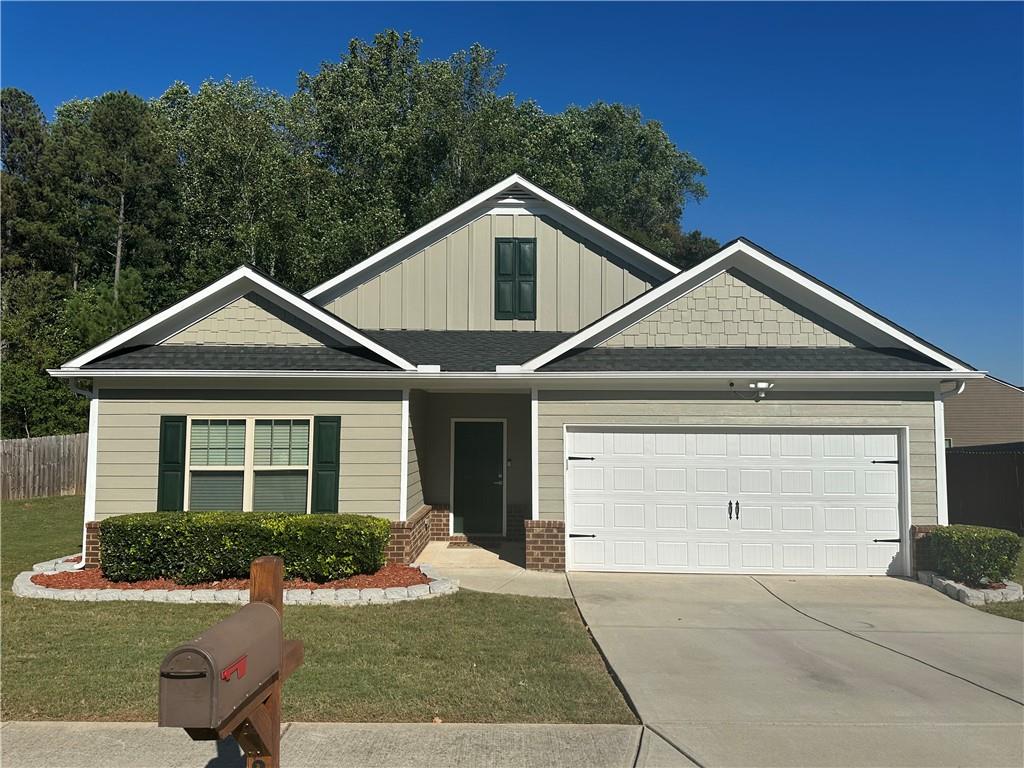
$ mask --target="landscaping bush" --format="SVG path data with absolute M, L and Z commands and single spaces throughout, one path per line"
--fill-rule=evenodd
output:
M 192 584 L 229 578 L 248 577 L 251 560 L 264 555 L 275 555 L 283 558 L 286 578 L 299 578 L 320 583 L 363 573 L 373 573 L 384 565 L 390 527 L 386 520 L 362 515 L 316 515 L 271 513 L 187 512 L 133 514 L 108 518 L 100 523 L 101 544 L 100 559 L 104 576 L 115 581 L 138 581 L 167 577 L 181 584 Z
M 935 529 L 928 537 L 935 558 L 936 570 L 944 577 L 973 586 L 979 586 L 985 579 L 989 582 L 1001 582 L 1013 573 L 1022 544 L 1021 537 L 1012 531 L 969 525 L 950 525 Z

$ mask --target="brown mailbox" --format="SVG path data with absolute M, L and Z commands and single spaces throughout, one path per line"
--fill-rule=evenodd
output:
M 233 615 L 209 628 L 193 641 L 178 646 L 168 653 L 160 667 L 159 694 L 159 725 L 195 729 L 194 738 L 207 728 L 211 733 L 205 738 L 217 738 L 214 734 L 242 707 L 279 677 L 282 658 L 282 628 L 280 614 L 272 605 L 261 602 L 253 602 L 246 605 Z

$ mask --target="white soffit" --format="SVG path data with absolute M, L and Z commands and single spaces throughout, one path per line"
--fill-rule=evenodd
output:
M 523 364 L 523 370 L 535 371 L 574 348 L 596 346 L 726 271 L 735 268 L 792 300 L 809 311 L 877 347 L 898 347 L 913 350 L 957 372 L 972 371 L 969 367 L 903 329 L 868 310 L 854 301 L 742 239 L 729 244 L 714 256 L 671 279 L 605 316 L 545 353 Z
M 62 365 L 61 369 L 77 369 L 121 347 L 157 344 L 213 313 L 250 292 L 255 292 L 292 313 L 327 335 L 342 341 L 364 347 L 402 370 L 413 371 L 416 367 L 325 310 L 305 300 L 247 266 L 243 266 L 168 308 L 155 314 Z
M 516 173 L 500 182 L 331 279 L 304 293 L 307 299 L 324 303 L 353 289 L 421 250 L 439 238 L 468 224 L 480 216 L 498 208 L 507 213 L 523 213 L 542 212 L 613 252 L 617 256 L 655 278 L 663 280 L 678 274 L 679 268 L 579 211 Z

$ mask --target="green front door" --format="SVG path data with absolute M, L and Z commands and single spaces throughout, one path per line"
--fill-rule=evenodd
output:
M 504 484 L 504 422 L 458 421 L 454 423 L 454 455 L 452 512 L 454 533 L 502 535 L 503 531 Z

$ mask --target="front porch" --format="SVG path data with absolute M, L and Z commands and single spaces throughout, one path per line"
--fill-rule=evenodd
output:
M 535 570 L 564 570 L 564 544 L 551 538 L 561 533 L 532 518 L 531 431 L 531 404 L 529 391 L 469 392 L 411 390 L 408 396 L 408 425 L 405 476 L 406 519 L 393 522 L 389 560 L 408 563 L 417 560 L 429 542 L 434 563 L 441 562 L 456 567 L 492 567 L 496 565 Z

